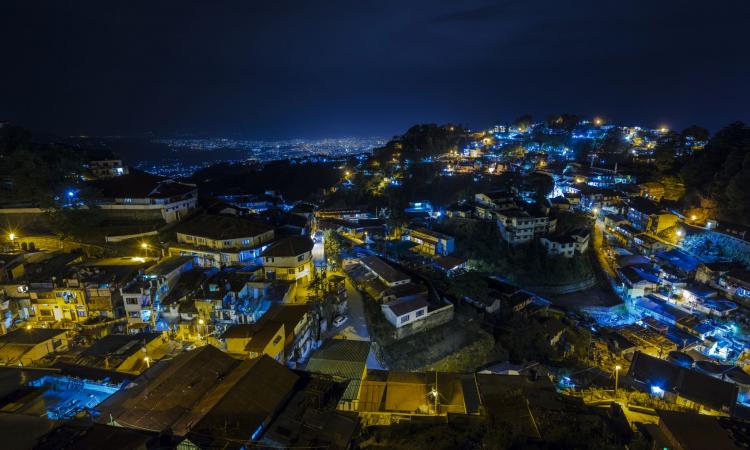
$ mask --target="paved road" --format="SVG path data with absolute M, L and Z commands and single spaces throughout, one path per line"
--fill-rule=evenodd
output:
M 324 245 L 321 239 L 321 242 L 315 242 L 312 251 L 313 262 L 316 267 L 324 267 L 325 265 Z
M 360 292 L 351 283 L 347 278 L 346 283 L 348 307 L 348 320 L 340 327 L 334 328 L 332 338 L 335 339 L 371 340 L 365 316 L 364 305 L 365 300 Z M 375 369 L 385 369 L 375 357 L 374 353 L 371 349 L 367 363 L 367 367 Z

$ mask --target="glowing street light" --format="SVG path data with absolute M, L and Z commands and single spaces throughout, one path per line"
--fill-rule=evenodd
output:
M 147 356 L 145 357 L 144 358 L 145 363 L 146 361 L 147 367 L 148 368 L 150 368 L 150 363 L 151 359 Z
M 619 378 L 619 371 L 621 370 L 621 366 L 620 365 L 616 365 L 615 368 L 615 387 L 614 394 L 616 399 L 617 395 Z
M 144 243 L 141 244 L 141 248 L 145 250 L 148 249 L 148 244 L 144 242 Z
M 694 213 L 692 216 L 691 214 L 691 219 L 692 221 L 696 221 L 697 219 L 697 217 Z
M 598 117 L 594 119 L 594 123 L 597 127 L 598 126 L 602 125 L 603 121 L 601 118 Z
M 676 234 L 679 238 L 680 237 L 684 236 L 685 232 L 683 231 L 685 230 L 679 229 L 677 231 L 676 229 Z
M 11 232 L 8 236 L 10 241 L 12 242 L 14 241 L 16 237 L 15 233 Z

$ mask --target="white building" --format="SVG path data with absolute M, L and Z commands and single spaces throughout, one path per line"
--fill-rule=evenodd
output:
M 381 306 L 381 308 L 386 318 L 394 327 L 398 328 L 422 319 L 426 316 L 428 308 L 428 302 L 421 296 L 414 298 L 408 298 L 395 300 Z
M 198 196 L 197 186 L 179 182 L 142 172 L 137 172 L 124 175 L 91 181 L 89 184 L 101 195 L 97 203 L 104 214 L 110 217 L 130 221 L 142 220 L 147 221 L 160 219 L 168 223 L 179 220 L 196 207 Z
M 517 208 L 508 210 L 496 212 L 501 235 L 505 241 L 512 245 L 524 243 L 546 235 L 555 231 L 557 220 L 541 213 L 533 215 L 524 209 Z
M 588 249 L 590 237 L 590 233 L 586 232 L 580 232 L 563 236 L 555 237 L 547 236 L 540 238 L 540 242 L 545 248 L 548 254 L 553 255 L 560 255 L 570 259 L 576 254 L 580 254 L 584 252 Z

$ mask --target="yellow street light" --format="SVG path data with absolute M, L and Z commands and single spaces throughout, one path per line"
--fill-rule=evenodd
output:
M 597 117 L 597 118 L 594 119 L 594 124 L 598 126 L 602 125 L 603 121 L 602 119 Z
M 697 219 L 697 217 L 694 213 L 692 216 L 691 214 L 691 219 L 692 221 L 696 221 Z
M 615 387 L 614 394 L 616 399 L 617 395 L 619 378 L 619 371 L 621 370 L 621 366 L 620 365 L 616 365 L 615 368 Z
M 203 319 L 199 319 L 198 323 L 201 325 L 205 325 L 203 324 L 205 323 Z
M 150 368 L 150 361 L 151 361 L 149 357 L 147 356 L 145 357 L 144 358 L 145 363 L 146 361 L 147 367 L 148 368 Z
M 10 241 L 12 242 L 14 241 L 16 237 L 15 233 L 12 232 L 8 234 L 10 235 L 8 236 Z
M 32 328 L 33 327 L 29 324 L 25 326 L 26 330 L 31 330 Z
M 148 244 L 144 242 L 144 243 L 141 244 L 141 248 L 146 249 L 148 249 Z

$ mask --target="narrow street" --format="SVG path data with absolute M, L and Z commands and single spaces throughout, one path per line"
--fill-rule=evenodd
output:
M 362 295 L 353 285 L 350 280 L 346 279 L 346 284 L 348 307 L 347 315 L 348 319 L 341 327 L 334 328 L 330 330 L 332 339 L 341 339 L 364 340 L 369 341 L 371 340 L 365 316 L 364 305 L 364 299 Z M 371 349 L 366 366 L 373 369 L 385 369 L 376 358 L 373 351 Z

